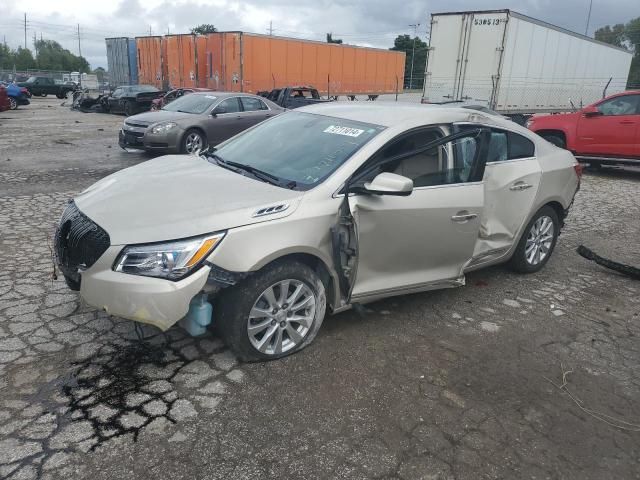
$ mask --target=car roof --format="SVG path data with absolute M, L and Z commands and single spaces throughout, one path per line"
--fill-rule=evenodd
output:
M 332 102 L 301 107 L 296 111 L 318 114 L 389 127 L 396 126 L 400 124 L 419 125 L 468 121 L 473 115 L 476 122 L 502 126 L 511 124 L 500 117 L 476 110 L 461 107 L 436 105 L 403 103 L 381 101 L 374 103 L 363 103 L 356 105 L 350 102 Z

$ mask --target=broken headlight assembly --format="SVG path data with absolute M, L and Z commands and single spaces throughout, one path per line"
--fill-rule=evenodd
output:
M 114 263 L 113 270 L 122 273 L 160 278 L 171 280 L 179 280 L 185 277 L 191 272 L 198 268 L 224 237 L 225 232 L 162 243 L 131 245 L 124 248 Z
M 165 133 L 175 128 L 178 125 L 174 122 L 162 122 L 164 123 L 159 123 L 154 125 L 151 129 L 151 133 L 156 134 L 160 134 Z

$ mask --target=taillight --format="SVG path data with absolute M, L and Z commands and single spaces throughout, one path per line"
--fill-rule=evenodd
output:
M 580 179 L 583 173 L 583 165 L 579 163 L 575 163 L 577 164 L 574 164 L 574 169 L 578 179 Z

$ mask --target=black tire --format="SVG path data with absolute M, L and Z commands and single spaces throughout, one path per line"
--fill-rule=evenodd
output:
M 66 94 L 63 92 L 59 92 L 55 94 L 58 99 L 64 99 L 66 98 Z
M 135 114 L 135 108 L 133 102 L 129 101 L 130 100 L 125 100 L 123 107 L 124 114 L 127 116 L 131 116 Z
M 40 97 L 44 98 L 47 97 L 48 94 L 44 92 L 42 92 L 41 94 L 40 92 Z
M 603 167 L 602 163 L 600 162 L 595 161 L 589 163 L 589 169 L 592 170 L 597 171 L 601 171 Z
M 261 361 L 272 360 L 292 354 L 301 350 L 310 344 L 314 339 L 323 321 L 326 311 L 326 291 L 325 286 L 315 271 L 305 264 L 295 261 L 283 261 L 274 263 L 250 276 L 239 284 L 224 291 L 215 302 L 216 308 L 216 323 L 224 341 L 242 361 Z M 297 345 L 291 346 L 289 350 L 279 353 L 264 353 L 258 350 L 251 342 L 248 331 L 250 312 L 266 290 L 282 281 L 287 280 L 296 281 L 300 284 L 304 284 L 313 294 L 315 301 L 315 310 L 308 315 L 313 315 L 313 320 L 307 331 Z M 274 321 L 264 330 L 263 339 L 271 327 L 275 326 L 277 331 L 279 326 L 276 322 L 285 323 L 280 319 Z M 290 342 L 291 338 L 284 329 L 281 334 L 283 339 L 286 334 Z M 279 314 L 287 318 L 284 307 Z M 269 322 L 270 316 L 261 321 Z
M 542 135 L 542 137 L 550 143 L 560 148 L 565 149 L 566 149 L 566 143 L 565 139 L 558 135 L 548 134 L 546 135 Z
M 531 218 L 524 230 L 509 264 L 512 269 L 520 273 L 533 273 L 538 271 L 544 267 L 553 253 L 557 240 L 560 228 L 560 222 L 556 212 L 551 206 L 544 206 Z M 528 261 L 526 253 L 527 245 L 527 241 L 532 233 L 532 230 L 537 221 L 544 217 L 548 217 L 551 221 L 553 225 L 553 234 L 550 245 L 545 256 L 542 260 L 535 264 Z
M 201 150 L 206 149 L 208 145 L 207 140 L 205 133 L 198 129 L 194 128 L 187 130 L 182 138 L 180 145 L 180 153 L 186 154 L 190 154 L 194 153 L 193 148 L 190 144 L 194 141 L 194 137 L 199 137 L 201 142 Z
M 10 107 L 11 110 L 16 110 L 18 107 L 18 103 L 16 99 L 12 97 L 9 97 Z

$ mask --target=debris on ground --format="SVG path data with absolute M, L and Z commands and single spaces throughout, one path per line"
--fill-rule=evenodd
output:
M 602 257 L 583 245 L 580 245 L 577 249 L 577 253 L 583 257 L 596 263 L 604 267 L 618 272 L 628 276 L 637 280 L 640 280 L 640 268 L 638 268 L 613 261 Z

